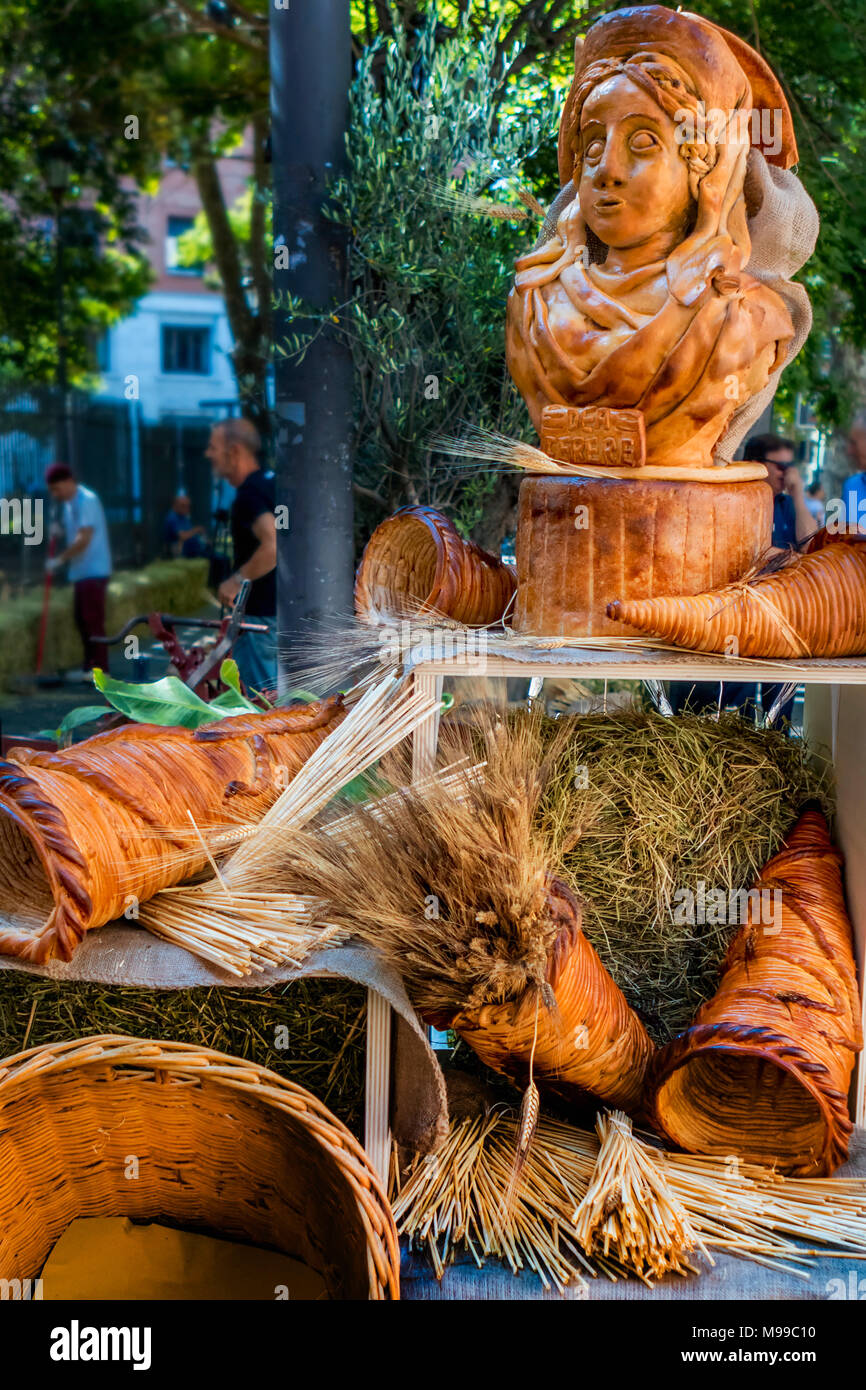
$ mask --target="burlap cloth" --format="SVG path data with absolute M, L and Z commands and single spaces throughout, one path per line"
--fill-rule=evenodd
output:
M 713 453 L 719 464 L 732 461 L 738 448 L 774 398 L 782 371 L 796 357 L 806 340 L 812 324 L 811 306 L 805 289 L 790 278 L 809 260 L 815 248 L 819 227 L 818 213 L 803 185 L 794 173 L 768 164 L 760 151 L 753 149 L 749 152 L 744 189 L 751 249 L 747 272 L 776 292 L 784 301 L 792 317 L 794 332 L 784 363 L 771 377 L 763 391 L 752 397 L 734 412 L 727 429 Z M 534 249 L 538 249 L 555 234 L 557 220 L 577 193 L 572 181 L 563 187 L 550 207 Z
M 202 986 L 262 989 L 304 978 L 318 977 L 346 979 L 373 990 L 389 1003 L 397 1017 L 394 1041 L 392 1128 L 398 1142 L 409 1150 L 430 1151 L 447 1135 L 448 1112 L 444 1078 L 424 1029 L 411 1005 L 399 977 L 375 952 L 357 945 L 325 950 L 310 957 L 300 968 L 284 967 L 240 980 L 197 958 L 180 947 L 161 941 L 143 929 L 126 924 L 114 924 L 87 933 L 70 962 L 52 961 L 40 965 L 0 956 L 0 968 L 59 981 L 84 981 L 112 987 L 135 986 L 157 990 L 189 989 Z

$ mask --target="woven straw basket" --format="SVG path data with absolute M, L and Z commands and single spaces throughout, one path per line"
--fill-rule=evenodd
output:
M 485 626 L 502 620 L 515 592 L 516 580 L 513 570 L 497 557 L 461 537 L 450 520 L 430 507 L 405 507 L 382 523 L 374 532 L 365 549 L 356 575 L 355 602 L 357 615 L 366 621 L 380 613 L 410 618 L 418 614 L 437 614 L 470 626 Z
M 159 1221 L 278 1249 L 320 1273 L 332 1300 L 399 1299 L 399 1248 L 389 1204 L 360 1144 L 312 1094 L 251 1062 L 189 1045 L 101 1035 L 30 1050 L 0 1062 L 0 1279 L 35 1279 L 58 1238 L 75 1218 L 116 1216 Z M 138 1178 L 128 1177 L 130 1157 L 138 1160 Z
M 690 1029 L 655 1055 L 650 1077 L 654 1123 L 667 1138 L 688 1151 L 741 1155 L 798 1176 L 829 1176 L 846 1159 L 851 1131 L 847 1095 L 856 1056 L 861 1047 L 860 1009 L 850 923 L 845 910 L 840 855 L 831 842 L 826 821 L 819 810 L 808 809 L 800 818 L 782 850 L 763 868 L 756 888 L 777 893 L 782 911 L 768 924 L 756 897 L 750 901 L 748 919 L 730 946 L 716 995 L 701 1007 Z
M 580 928 L 580 906 L 563 883 L 551 879 L 547 900 L 552 917 L 562 924 L 548 959 L 547 980 L 557 1004 L 553 1013 L 527 995 L 513 1003 L 486 1004 L 475 1015 L 438 1016 L 433 1023 L 454 1028 L 487 1066 L 524 1085 L 528 1080 L 534 1040 L 533 1077 L 540 1087 L 570 1103 L 582 1103 L 589 1095 L 609 1105 L 633 1113 L 640 1111 L 645 1073 L 654 1047 L 638 1016 L 632 1010 Z

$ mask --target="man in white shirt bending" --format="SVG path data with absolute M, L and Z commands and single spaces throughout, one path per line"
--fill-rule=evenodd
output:
M 106 665 L 106 647 L 92 639 L 105 635 L 105 611 L 107 587 L 112 571 L 109 537 L 104 510 L 97 494 L 78 482 L 68 465 L 57 463 L 46 471 L 46 483 L 53 499 L 62 504 L 66 547 L 46 564 L 51 573 L 67 563 L 69 578 L 74 588 L 74 617 L 84 648 L 83 664 L 80 678 L 89 681 L 93 667 Z

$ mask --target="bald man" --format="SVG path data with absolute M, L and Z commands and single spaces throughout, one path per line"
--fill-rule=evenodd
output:
M 243 419 L 231 419 L 213 426 L 206 454 L 216 478 L 223 479 L 236 489 L 231 509 L 231 526 L 235 571 L 219 586 L 218 597 L 224 605 L 232 606 L 245 578 L 253 582 L 245 614 L 268 627 L 264 633 L 242 633 L 234 649 L 242 681 L 252 691 L 272 691 L 277 683 L 275 486 L 273 476 L 266 476 L 259 465 L 260 437 L 252 423 Z

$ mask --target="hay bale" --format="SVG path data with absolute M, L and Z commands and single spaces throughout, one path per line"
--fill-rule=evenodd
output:
M 357 985 L 334 980 L 305 979 L 264 990 L 205 987 L 182 991 L 158 991 L 70 981 L 59 983 L 9 970 L 0 972 L 0 1058 L 39 1044 L 71 1040 L 86 1034 L 113 1033 L 197 1044 L 252 1060 L 309 1089 L 358 1136 L 362 1126 L 366 1004 L 365 990 Z
M 749 890 L 763 865 L 779 850 L 803 803 L 814 798 L 832 812 L 830 774 L 814 765 L 803 742 L 776 730 L 758 730 L 737 716 L 665 718 L 653 712 L 625 711 L 568 717 L 571 734 L 541 806 L 538 820 L 552 843 L 562 875 L 585 904 L 583 927 L 610 972 L 657 1041 L 666 1041 L 688 1026 L 698 1006 L 715 992 L 720 962 L 740 922 L 681 921 L 692 892 L 696 918 L 700 913 L 702 883 L 706 919 L 717 915 L 710 892 L 721 889 L 730 910 L 730 893 Z M 546 720 L 546 739 L 562 732 L 564 720 Z
M 156 610 L 191 615 L 197 613 L 206 600 L 207 560 L 174 560 L 154 562 L 135 572 L 120 571 L 109 582 L 106 607 L 106 630 L 110 636 L 138 613 Z M 42 591 L 38 589 L 4 603 L 0 617 L 0 688 L 10 686 L 16 678 L 34 673 L 43 602 Z M 46 671 L 79 668 L 82 659 L 81 644 L 73 619 L 73 589 L 70 584 L 52 590 L 49 606 L 43 666 Z

